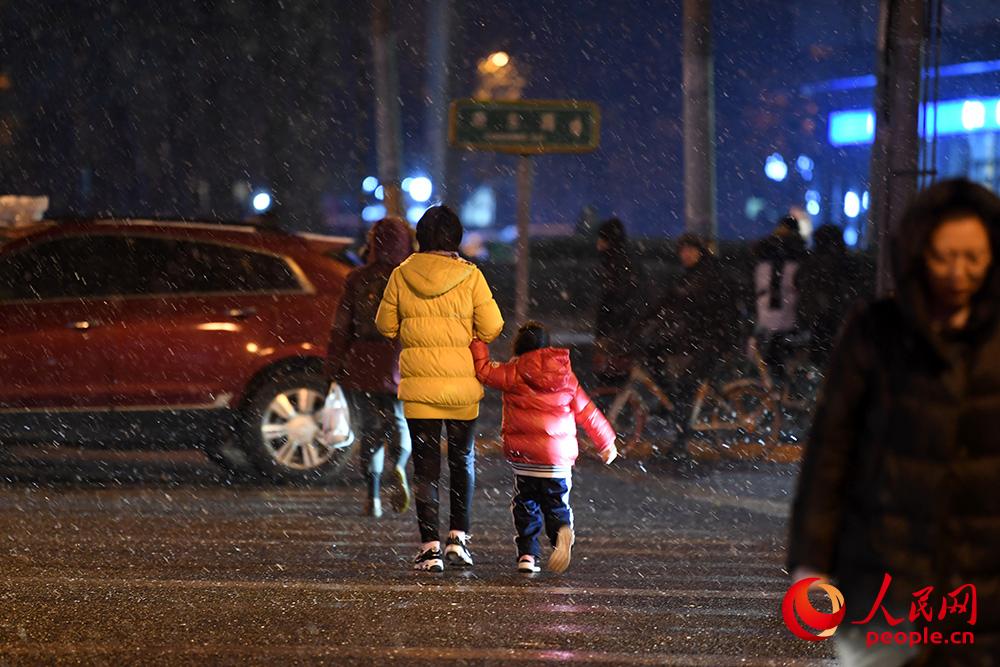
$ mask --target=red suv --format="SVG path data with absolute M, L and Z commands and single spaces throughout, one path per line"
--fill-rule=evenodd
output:
M 0 247 L 0 444 L 27 442 L 130 443 L 201 445 L 219 463 L 264 474 L 274 479 L 316 479 L 333 476 L 348 457 L 345 449 L 325 446 L 319 435 L 318 413 L 328 392 L 323 370 L 332 321 L 349 266 L 330 257 L 347 246 L 349 240 L 287 233 L 240 225 L 148 221 L 93 220 L 38 225 L 37 229 Z

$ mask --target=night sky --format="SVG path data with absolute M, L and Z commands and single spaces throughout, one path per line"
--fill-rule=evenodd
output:
M 11 86 L 0 92 L 0 180 L 4 191 L 51 194 L 55 214 L 150 214 L 234 218 L 246 213 L 233 188 L 237 181 L 273 187 L 291 226 L 323 230 L 351 219 L 361 209 L 359 182 L 374 170 L 369 13 L 363 3 L 290 0 L 282 2 L 178 0 L 166 11 L 143 2 L 116 1 L 92 9 L 76 3 L 0 3 L 0 62 Z M 673 235 L 682 229 L 681 3 L 646 0 L 608 3 L 514 0 L 504 3 L 460 3 L 452 36 L 452 98 L 471 95 L 477 58 L 504 49 L 521 64 L 528 80 L 526 97 L 590 99 L 601 104 L 603 120 L 602 145 L 593 155 L 537 157 L 533 217 L 540 223 L 575 223 L 586 204 L 602 217 L 618 214 L 634 234 Z M 776 149 L 791 154 L 825 150 L 823 109 L 812 108 L 797 92 L 803 83 L 872 72 L 877 0 L 718 0 L 714 3 L 719 227 L 723 237 L 759 237 L 800 192 L 773 188 L 763 175 L 763 159 Z M 405 172 L 424 169 L 425 2 L 394 2 L 403 115 Z M 946 1 L 945 62 L 996 56 L 998 8 L 990 0 Z M 453 159 L 463 197 L 487 169 L 495 170 L 500 224 L 513 223 L 513 178 L 501 176 L 514 158 L 459 155 Z M 749 196 L 763 197 L 769 207 L 758 221 L 747 220 L 743 207 Z

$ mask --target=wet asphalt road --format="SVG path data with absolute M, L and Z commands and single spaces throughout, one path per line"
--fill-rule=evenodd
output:
M 795 640 L 782 625 L 778 606 L 789 583 L 781 569 L 788 500 L 794 469 L 726 469 L 695 480 L 678 480 L 654 466 L 625 461 L 607 469 L 587 460 L 576 472 L 573 495 L 578 537 L 571 568 L 564 576 L 516 574 L 509 513 L 509 473 L 501 459 L 480 455 L 473 542 L 476 565 L 472 572 L 414 573 L 408 569 L 417 541 L 413 512 L 376 521 L 359 516 L 361 489 L 353 472 L 345 483 L 322 489 L 231 484 L 197 453 L 126 453 L 23 450 L 0 466 L 0 665 L 45 664 L 469 664 L 774 665 L 831 665 L 831 646 Z

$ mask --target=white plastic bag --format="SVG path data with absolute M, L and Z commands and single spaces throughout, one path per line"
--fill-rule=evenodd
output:
M 324 406 L 320 412 L 321 433 L 319 437 L 320 441 L 326 446 L 337 449 L 349 447 L 353 443 L 355 436 L 351 427 L 350 411 L 343 391 L 337 383 L 333 383 L 330 387 Z

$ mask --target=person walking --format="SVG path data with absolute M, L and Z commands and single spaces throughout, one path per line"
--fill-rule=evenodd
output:
M 893 242 L 895 295 L 872 303 L 849 319 L 834 348 L 809 435 L 790 520 L 787 565 L 795 580 L 832 578 L 857 618 L 847 619 L 834 638 L 843 665 L 993 665 L 1000 654 L 1000 439 L 994 433 L 1000 423 L 1000 198 L 966 179 L 939 182 L 917 195 L 901 219 Z M 974 643 L 866 646 L 866 632 L 927 629 L 953 638 L 952 632 L 974 630 Z M 942 600 L 966 601 L 965 613 L 941 614 Z M 919 597 L 926 594 L 936 613 L 929 616 L 917 612 Z M 870 607 L 867 626 L 847 625 L 847 620 L 866 621 L 862 618 Z
M 413 252 L 413 236 L 409 225 L 400 219 L 388 217 L 374 224 L 367 236 L 365 265 L 351 271 L 348 276 L 332 329 L 327 358 L 327 376 L 346 391 L 353 412 L 360 425 L 360 465 L 365 474 L 367 492 L 362 514 L 377 518 L 382 515 L 380 489 L 384 466 L 385 442 L 389 440 L 394 460 L 391 505 L 396 512 L 404 512 L 409 508 L 411 494 L 405 469 L 412 449 L 401 402 L 396 397 L 400 378 L 398 342 L 386 340 L 375 327 L 375 314 L 392 271 Z
M 475 339 L 471 345 L 477 378 L 487 386 L 498 389 L 504 393 L 502 433 L 503 450 L 514 471 L 514 495 L 511 506 L 516 533 L 517 569 L 523 573 L 539 572 L 540 549 L 538 539 L 544 529 L 553 548 L 548 564 L 550 570 L 561 574 L 568 568 L 575 539 L 573 514 L 569 504 L 573 466 L 578 456 L 577 425 L 581 425 L 594 443 L 602 460 L 609 465 L 617 456 L 614 429 L 584 392 L 571 367 L 569 350 L 551 347 L 547 330 L 538 322 L 530 321 L 520 327 L 513 343 L 514 358 L 505 363 L 491 361 L 486 343 Z
M 474 562 L 469 548 L 474 481 L 474 428 L 484 390 L 476 377 L 469 345 L 474 337 L 490 342 L 502 332 L 503 319 L 484 276 L 476 266 L 458 256 L 463 230 L 459 217 L 447 206 L 433 206 L 426 211 L 415 228 L 419 250 L 392 272 L 376 316 L 375 323 L 382 335 L 401 342 L 399 398 L 403 404 L 413 444 L 414 490 L 421 547 L 413 565 L 416 570 L 443 572 L 445 560 L 452 566 L 471 567 Z M 450 481 L 450 530 L 442 552 L 439 534 L 440 443 L 443 431 L 447 438 Z

